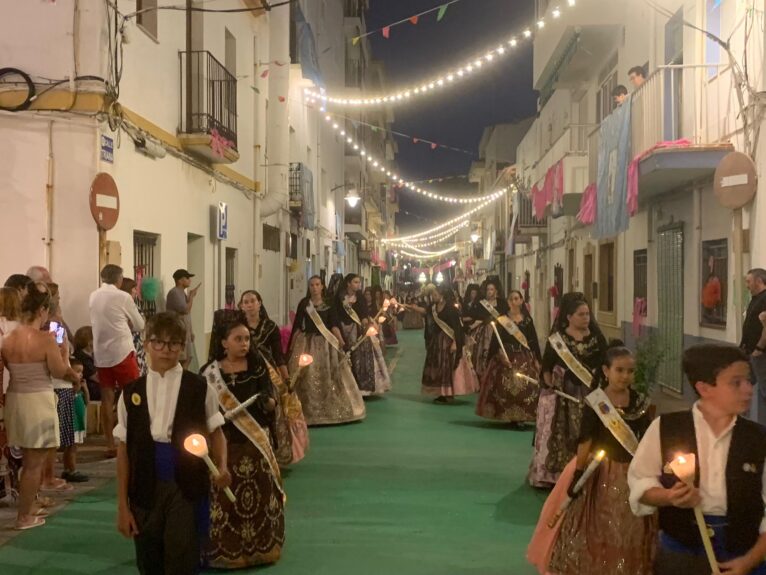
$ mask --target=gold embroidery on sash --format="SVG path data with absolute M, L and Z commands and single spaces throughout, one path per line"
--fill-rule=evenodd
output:
M 593 377 L 589 370 L 582 365 L 567 346 L 560 333 L 556 332 L 547 339 L 551 344 L 558 355 L 581 382 L 591 388 L 593 381 Z
M 432 308 L 432 315 L 435 322 L 442 330 L 447 335 L 454 341 L 455 337 L 454 330 L 448 325 L 440 318 L 439 319 L 438 314 L 435 304 Z
M 306 308 L 306 312 L 312 320 L 319 331 L 331 346 L 338 352 L 342 352 L 337 339 L 326 326 L 318 312 L 310 301 Z
M 637 449 L 639 443 L 633 431 L 623 419 L 606 394 L 602 389 L 596 389 L 585 398 L 586 402 L 592 407 L 604 425 L 625 449 L 633 456 Z

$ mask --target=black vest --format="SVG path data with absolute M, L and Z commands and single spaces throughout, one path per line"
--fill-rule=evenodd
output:
M 728 551 L 737 556 L 744 554 L 755 544 L 759 536 L 759 527 L 764 515 L 764 505 L 762 497 L 762 476 L 766 454 L 766 430 L 760 425 L 739 416 L 733 430 L 726 468 L 727 510 L 726 542 Z M 671 461 L 680 453 L 694 453 L 696 457 L 695 485 L 699 486 L 700 473 L 698 452 L 693 415 L 690 410 L 660 416 L 660 434 L 663 465 Z M 660 529 L 679 542 L 689 547 L 701 547 L 702 543 L 692 510 L 669 507 L 658 508 Z M 663 470 L 661 482 L 667 489 L 679 480 L 676 476 Z
M 207 384 L 204 378 L 188 371 L 184 371 L 182 377 L 172 428 L 171 443 L 177 451 L 175 480 L 184 496 L 193 501 L 199 500 L 208 494 L 210 487 L 208 469 L 203 460 L 187 452 L 183 446 L 184 439 L 195 432 L 208 437 L 205 403 Z M 129 496 L 131 503 L 148 510 L 152 504 L 156 482 L 154 441 L 151 434 L 150 421 L 146 390 L 146 375 L 129 384 L 123 391 L 123 399 L 127 412 L 127 449 L 129 461 Z

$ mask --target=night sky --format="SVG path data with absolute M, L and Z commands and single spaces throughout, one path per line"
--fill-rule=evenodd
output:
M 516 121 L 536 113 L 536 95 L 532 90 L 532 47 L 528 44 L 471 77 L 432 96 L 417 98 L 406 104 L 394 107 L 394 130 L 473 152 L 474 156 L 442 149 L 433 150 L 426 144 L 415 144 L 405 138 L 397 138 L 399 149 L 397 160 L 401 174 L 408 179 L 423 179 L 467 173 L 472 161 L 478 159 L 478 145 L 484 128 L 494 124 Z M 531 22 L 534 17 L 534 0 L 462 0 L 450 6 L 441 22 L 436 23 L 436 11 L 421 17 L 416 25 L 407 23 L 391 28 L 390 38 L 385 40 L 379 32 L 370 37 L 373 57 L 385 63 L 389 90 L 412 86 L 498 46 Z M 464 212 L 465 205 L 457 208 L 431 200 L 423 200 L 405 189 L 400 195 L 401 212 L 398 221 L 403 234 Z M 367 18 L 367 29 L 373 30 L 441 4 L 441 0 L 371 0 Z M 461 193 L 457 186 L 465 186 L 465 180 L 455 180 L 438 185 L 426 184 L 421 186 L 445 193 Z

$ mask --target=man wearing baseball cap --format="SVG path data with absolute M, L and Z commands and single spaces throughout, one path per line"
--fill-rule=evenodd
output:
M 173 278 L 176 286 L 167 293 L 166 310 L 174 312 L 181 316 L 186 327 L 187 338 L 185 349 L 181 356 L 180 361 L 183 369 L 188 369 L 190 363 L 193 357 L 194 350 L 193 349 L 194 335 L 192 331 L 191 317 L 190 315 L 194 300 L 201 284 L 186 292 L 187 288 L 190 288 L 191 282 L 191 278 L 195 276 L 185 269 L 177 269 L 173 274 Z

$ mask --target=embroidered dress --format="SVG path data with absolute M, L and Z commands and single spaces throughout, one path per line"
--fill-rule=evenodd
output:
M 534 423 L 536 418 L 539 389 L 539 384 L 519 376 L 518 373 L 538 382 L 540 378 L 540 350 L 536 332 L 532 318 L 525 314 L 517 326 L 529 346 L 526 347 L 498 323 L 497 328 L 512 366 L 506 367 L 503 363 L 503 353 L 494 334 L 489 350 L 490 358 L 487 369 L 481 382 L 479 397 L 476 408 L 477 415 L 492 420 L 519 423 Z
M 492 314 L 478 301 L 472 307 L 471 311 L 473 319 L 482 321 L 482 325 L 476 328 L 473 332 L 473 338 L 475 342 L 472 357 L 474 368 L 480 381 L 483 380 L 484 374 L 488 367 L 490 356 L 490 346 L 495 336 L 491 324 L 494 318 Z M 502 300 L 498 300 L 494 303 L 488 302 L 491 307 L 500 315 L 507 313 L 508 309 L 507 303 Z
M 267 443 L 257 446 L 231 422 L 227 421 L 223 428 L 227 441 L 228 465 L 232 478 L 231 489 L 237 500 L 231 503 L 221 489 L 211 488 L 211 495 L 209 540 L 204 551 L 207 565 L 212 568 L 231 569 L 277 562 L 285 540 L 284 507 L 282 494 L 278 488 L 270 465 L 262 450 L 270 452 L 271 446 Z M 248 361 L 247 371 L 229 374 L 221 373 L 226 386 L 239 401 L 243 402 L 257 393 L 262 396 L 246 410 L 265 431 L 274 428 L 274 414 L 265 410 L 264 405 L 269 398 L 273 398 L 273 388 L 266 366 L 257 356 L 252 356 Z
M 292 375 L 298 370 L 298 359 L 301 354 L 310 354 L 314 361 L 300 372 L 294 384 L 294 390 L 301 403 L 307 425 L 323 425 L 344 423 L 361 420 L 365 417 L 365 406 L 352 372 L 350 362 L 344 358 L 344 354 L 331 345 L 307 312 L 310 299 L 306 298 L 299 304 L 294 322 L 289 349 L 289 370 Z M 316 312 L 327 330 L 329 337 L 335 338 L 329 331 L 332 319 L 332 310 L 323 304 L 316 308 Z
M 351 354 L 351 363 L 353 373 L 362 396 L 383 394 L 391 389 L 390 378 L 381 347 L 377 336 L 366 338 Z M 367 317 L 365 306 L 357 302 L 347 302 L 347 305 L 341 306 L 334 310 L 335 314 L 335 325 L 339 328 L 344 339 L 348 346 L 353 346 L 358 339 L 364 335 L 365 329 L 355 319 L 362 321 Z M 352 313 L 356 313 L 356 318 L 352 317 Z
M 546 388 L 541 378 L 541 389 L 538 404 L 534 452 L 529 474 L 529 481 L 531 485 L 540 487 L 551 486 L 557 481 L 559 475 L 576 452 L 583 409 L 582 405 L 556 395 L 553 390 Z M 591 391 L 568 367 L 549 342 L 543 355 L 542 366 L 542 373 L 551 373 L 553 387 L 581 401 Z M 595 374 L 602 364 L 606 346 L 602 336 L 592 333 L 587 336 L 581 341 L 576 340 L 564 332 L 560 332 L 562 339 L 577 361 L 585 367 L 591 374 Z
M 465 376 L 465 370 L 462 364 L 463 332 L 458 312 L 454 307 L 447 305 L 439 312 L 437 305 L 431 304 L 426 309 L 426 356 L 422 377 L 422 393 L 426 395 L 449 397 L 468 394 L 476 392 L 475 378 Z M 457 351 L 450 351 L 454 342 Z M 434 318 L 435 312 L 439 322 Z M 444 327 L 451 332 L 445 331 Z
M 603 449 L 608 454 L 586 484 L 583 493 L 572 502 L 564 516 L 552 530 L 548 524 L 566 496 L 575 467 L 575 459 L 569 463 L 546 503 L 529 548 L 528 559 L 537 566 L 539 573 L 555 573 L 560 575 L 640 575 L 651 573 L 657 534 L 657 516 L 636 517 L 630 509 L 627 472 L 632 457 L 603 424 L 593 409 L 587 406 L 583 415 L 580 441 L 592 440 L 591 454 Z M 639 439 L 647 429 L 651 419 L 643 397 L 631 389 L 629 406 L 624 410 L 619 410 L 625 422 Z

